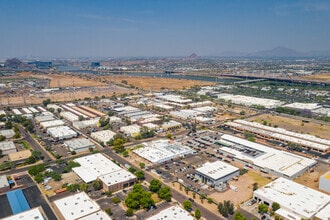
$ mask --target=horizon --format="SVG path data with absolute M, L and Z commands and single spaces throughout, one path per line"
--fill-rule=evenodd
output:
M 330 2 L 324 1 L 296 1 L 284 2 L 255 0 L 251 1 L 236 0 L 232 1 L 201 1 L 197 0 L 189 1 L 139 1 L 139 5 L 133 0 L 119 1 L 68 1 L 45 2 L 38 0 L 30 1 L 6 0 L 2 2 L 3 11 L 0 15 L 0 23 L 3 29 L 1 37 L 2 49 L 0 53 L 0 58 L 21 57 L 50 57 L 54 58 L 67 57 L 182 57 L 195 53 L 202 57 L 223 57 L 225 53 L 247 54 L 279 47 L 289 48 L 304 53 L 312 51 L 330 52 L 330 46 Z

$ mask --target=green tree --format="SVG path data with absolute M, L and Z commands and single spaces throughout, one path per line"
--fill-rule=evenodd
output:
M 43 174 L 44 173 L 39 172 L 41 173 L 37 173 L 34 178 L 34 179 L 37 183 L 41 183 L 42 182 L 44 177 Z
M 145 177 L 145 176 L 144 172 L 139 170 L 140 171 L 136 171 L 135 174 L 135 175 L 139 180 L 143 180 Z
M 122 154 L 124 157 L 128 157 L 129 155 L 128 151 L 126 150 L 125 149 L 122 153 Z
M 112 211 L 111 208 L 107 208 L 104 210 L 110 217 L 112 215 Z
M 112 199 L 112 203 L 113 202 L 116 204 L 120 203 L 120 198 L 118 197 L 113 197 Z
M 195 218 L 198 220 L 201 218 L 201 211 L 197 208 L 196 207 L 195 214 Z
M 261 213 L 267 213 L 269 208 L 267 205 L 262 203 L 262 205 L 261 203 L 258 207 L 258 212 Z
M 191 211 L 192 206 L 191 202 L 187 200 L 183 202 L 183 205 L 184 209 L 189 211 L 190 209 Z
M 5 128 L 8 129 L 12 129 L 13 125 L 11 121 L 7 121 L 6 123 L 5 121 Z
M 128 170 L 129 172 L 133 173 L 133 174 L 137 171 L 134 167 L 130 166 Z
M 132 208 L 128 208 L 126 211 L 126 216 L 128 216 L 129 217 L 134 215 L 134 212 Z
M 163 187 L 159 189 L 158 193 L 158 197 L 167 201 L 168 202 L 170 202 L 172 197 L 170 188 L 168 187 Z
M 140 163 L 139 165 L 141 169 L 144 169 L 145 167 L 145 163 Z
M 274 211 L 278 211 L 276 210 L 280 209 L 280 204 L 276 202 L 273 202 L 272 205 L 272 210 Z
M 79 185 L 79 190 L 85 192 L 89 191 L 88 190 L 88 184 L 84 183 L 83 183 Z
M 0 136 L 0 142 L 5 140 L 6 139 L 5 136 L 1 135 Z
M 41 164 L 33 166 L 28 169 L 28 173 L 33 176 L 35 176 L 35 175 L 44 171 L 45 171 L 45 166 L 44 164 Z
M 254 182 L 256 183 L 253 183 L 253 191 L 257 190 L 258 188 L 258 183 Z
M 154 179 L 150 181 L 149 190 L 153 192 L 158 192 L 160 190 L 161 186 L 161 182 L 159 180 L 155 179 Z
M 113 194 L 112 191 L 108 190 L 110 191 L 106 191 L 105 193 L 107 197 L 113 196 L 111 195 Z
M 247 218 L 240 212 L 236 212 L 234 216 L 234 220 L 247 220 Z
M 92 184 L 93 188 L 95 189 L 93 190 L 99 190 L 103 188 L 103 185 L 101 180 L 97 179 L 98 180 L 94 180 Z

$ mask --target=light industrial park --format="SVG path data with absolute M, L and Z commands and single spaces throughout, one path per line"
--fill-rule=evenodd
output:
M 11 1 L 1 1 L 0 26 L 0 219 L 13 220 L 330 220 L 330 7 L 330 2 L 325 0 L 260 1 L 256 0 L 212 1 L 189 0 L 143 1 L 122 0 L 68 1 Z

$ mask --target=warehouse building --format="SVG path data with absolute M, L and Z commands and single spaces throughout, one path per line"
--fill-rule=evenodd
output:
M 77 138 L 72 140 L 66 141 L 64 142 L 64 146 L 68 148 L 69 151 L 74 151 L 78 153 L 81 152 L 89 150 L 89 148 L 95 148 L 95 145 L 89 140 L 85 138 Z
M 80 121 L 78 121 L 76 120 L 72 122 L 72 126 L 77 129 L 79 130 L 89 127 L 96 127 L 98 123 L 100 118 L 95 118 L 93 119 L 86 120 Z
M 138 125 L 136 124 L 132 124 L 134 125 L 124 126 L 120 128 L 120 132 L 124 133 L 127 137 L 128 136 L 134 137 L 140 133 L 140 128 L 142 128 Z
M 40 125 L 43 129 L 47 129 L 53 127 L 61 126 L 65 124 L 64 121 L 60 120 L 53 120 L 51 121 L 45 121 L 40 123 Z
M 60 113 L 60 117 L 61 116 L 68 121 L 73 122 L 74 122 L 79 120 L 79 116 L 71 112 L 67 111 L 63 111 Z
M 120 170 L 109 173 L 98 177 L 103 183 L 103 190 L 108 191 L 110 191 L 114 192 L 133 185 L 137 180 L 136 176 L 129 172 L 123 169 L 120 169 Z
M 15 145 L 13 141 L 2 141 L 4 142 L 0 142 L 0 149 L 2 150 L 2 154 L 5 155 L 12 154 L 10 153 L 15 153 L 17 150 Z
M 274 213 L 286 219 L 313 219 L 315 215 L 319 212 L 326 206 L 330 203 L 330 196 L 284 178 L 278 178 L 278 179 L 254 191 L 253 195 L 254 199 L 267 205 L 270 206 L 275 202 L 279 204 L 281 208 Z
M 3 193 L 9 191 L 10 187 L 9 182 L 8 184 L 7 176 L 5 175 L 0 175 L 0 193 Z
M 258 106 L 263 106 L 267 109 L 272 109 L 280 106 L 284 104 L 284 102 L 278 100 L 261 98 L 254 97 L 248 96 L 239 95 L 227 94 L 221 94 L 217 96 L 219 97 L 217 98 L 224 100 L 228 102 L 232 102 L 232 103 L 240 105 L 253 106 L 253 105 Z
M 110 130 L 103 130 L 101 131 L 93 132 L 91 133 L 91 137 L 100 143 L 102 143 L 106 144 L 106 142 L 107 142 L 113 138 L 116 134 L 116 133 Z
M 54 205 L 55 210 L 58 214 L 61 220 L 66 220 L 89 219 L 101 219 L 108 220 L 112 218 L 108 217 L 104 212 L 104 214 L 99 212 L 103 212 L 98 204 L 93 200 L 84 192 L 80 192 L 54 201 Z M 102 218 L 96 218 L 94 217 L 101 216 L 102 214 Z M 96 215 L 94 214 L 99 213 L 99 215 L 94 216 Z
M 168 122 L 164 122 L 162 126 L 162 128 L 166 131 L 172 131 L 178 129 L 180 129 L 182 126 L 183 125 L 179 122 L 172 120 Z
M 319 184 L 319 189 L 320 189 L 326 192 L 330 193 L 330 171 L 327 172 L 321 176 L 320 175 Z
M 139 156 L 154 164 L 157 164 L 165 162 L 175 158 L 181 157 L 185 157 L 185 156 L 193 153 L 192 149 L 186 146 L 184 146 L 177 142 L 168 140 L 158 140 L 142 144 L 144 147 L 136 149 L 137 150 L 132 151 Z
M 329 202 L 327 206 L 326 206 L 315 215 L 314 219 L 317 220 L 329 220 L 330 216 L 330 204 Z
M 244 165 L 247 165 L 254 168 L 266 173 L 281 177 L 284 177 L 288 179 L 293 179 L 301 175 L 316 165 L 316 161 L 312 159 L 307 158 L 284 151 L 282 151 L 260 144 L 243 139 L 231 135 L 223 134 L 220 140 L 216 142 L 218 144 L 222 146 L 217 150 L 227 158 L 233 158 Z
M 26 198 L 21 188 L 16 190 L 10 191 L 6 193 L 10 206 L 12 210 L 13 214 L 17 214 L 28 210 L 30 209 L 30 207 Z
M 325 154 L 330 153 L 330 141 L 325 139 L 319 138 L 315 136 L 307 134 L 303 134 L 290 131 L 282 128 L 278 128 L 262 125 L 256 122 L 251 122 L 243 120 L 236 120 L 232 122 L 227 122 L 226 125 L 233 129 L 237 131 L 243 132 L 247 131 L 251 133 L 255 134 L 263 138 L 270 138 L 277 141 L 281 141 L 287 143 L 295 143 L 300 145 L 306 149 L 304 150 L 310 150 L 318 153 Z
M 22 212 L 19 213 L 8 217 L 2 218 L 2 220 L 47 220 L 47 218 L 41 206 L 38 207 L 34 208 L 33 208 L 29 210 Z
M 8 129 L 4 130 L 0 130 L 0 135 L 1 135 L 8 139 L 11 138 L 13 138 L 15 134 L 14 130 L 12 129 Z
M 300 112 L 305 115 L 311 115 L 312 113 L 312 111 L 314 111 L 322 107 L 322 106 L 317 103 L 297 103 L 297 102 L 295 103 L 287 104 L 283 106 L 283 107 L 295 110 L 296 111 Z
M 215 161 L 217 162 L 209 163 L 211 162 L 207 162 L 201 167 L 196 169 L 195 172 L 195 177 L 201 181 L 202 182 L 207 184 L 211 186 L 216 186 L 220 184 L 229 182 L 233 177 L 239 176 L 239 169 L 235 167 L 221 161 Z
M 33 119 L 38 123 L 44 122 L 48 121 L 52 121 L 55 120 L 54 116 L 52 115 L 39 115 L 41 116 L 37 116 Z
M 179 206 L 178 205 L 174 205 L 176 206 L 173 206 L 163 210 L 156 214 L 146 219 L 149 220 L 167 220 L 165 219 L 172 220 L 194 220 L 194 219 L 190 214 L 190 213 Z
M 55 139 L 53 140 L 60 140 L 69 139 L 75 137 L 77 137 L 78 134 L 69 127 L 67 126 L 59 126 L 57 127 L 52 127 L 47 129 L 47 133 Z

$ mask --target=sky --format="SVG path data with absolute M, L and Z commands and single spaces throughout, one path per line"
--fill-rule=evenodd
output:
M 187 56 L 193 53 L 203 56 L 222 55 L 225 51 L 252 52 L 282 46 L 305 52 L 316 50 L 330 50 L 330 1 L 324 0 L 292 0 L 288 1 L 262 0 L 120 0 L 56 0 L 52 1 L 38 0 L 0 0 L 0 57 L 4 58 L 15 57 L 121 57 L 144 56 Z

